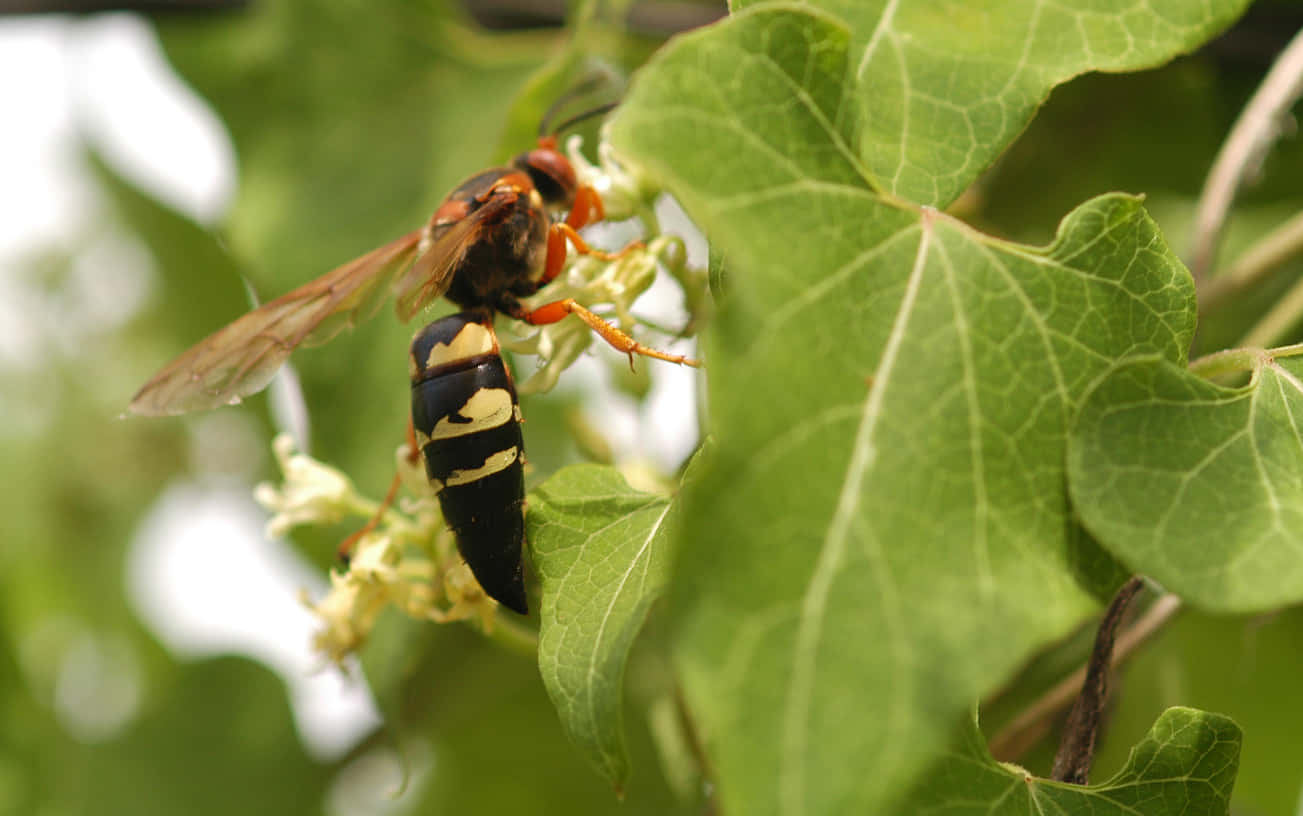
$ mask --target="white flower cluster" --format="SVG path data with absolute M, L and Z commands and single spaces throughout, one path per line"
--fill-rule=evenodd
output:
M 484 594 L 459 555 L 417 457 L 414 462 L 405 444 L 396 453 L 399 478 L 414 498 L 401 500 L 397 506 L 385 506 L 358 493 L 351 480 L 337 470 L 295 451 L 290 435 L 279 434 L 272 446 L 285 479 L 281 486 L 258 484 L 254 498 L 273 514 L 266 528 L 269 536 L 281 536 L 296 526 L 307 524 L 333 525 L 351 517 L 375 521 L 354 541 L 346 570 L 331 570 L 329 591 L 320 601 L 303 600 L 324 624 L 315 639 L 315 647 L 337 663 L 362 645 L 385 606 L 393 606 L 412 617 L 441 623 L 478 617 L 485 628 L 491 628 L 497 605 Z
M 637 245 L 624 252 L 616 260 L 605 260 L 592 255 L 578 255 L 566 271 L 532 298 L 535 305 L 570 298 L 587 307 L 598 305 L 610 307 L 606 317 L 628 334 L 638 322 L 631 313 L 632 305 L 654 282 L 659 264 L 672 269 L 672 275 L 687 262 L 683 241 L 675 236 L 659 236 L 646 245 Z M 546 392 L 555 385 L 561 373 L 589 348 L 595 334 L 582 320 L 571 318 L 541 327 L 527 336 L 532 327 L 518 321 L 512 324 L 515 337 L 499 335 L 502 346 L 514 352 L 537 355 L 544 363 L 516 388 L 522 394 Z

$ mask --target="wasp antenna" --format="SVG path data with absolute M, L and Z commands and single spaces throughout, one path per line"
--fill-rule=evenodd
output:
M 550 135 L 555 135 L 574 123 L 573 119 L 554 129 L 550 128 L 550 123 L 560 112 L 566 106 L 583 96 L 593 92 L 605 85 L 611 84 L 612 78 L 608 72 L 595 72 L 561 95 L 546 111 L 540 122 L 538 135 L 540 138 Z M 587 117 L 595 114 L 587 111 L 583 116 Z
M 611 102 L 588 110 L 574 116 L 564 121 L 548 134 L 554 137 L 569 128 L 585 120 L 603 115 L 609 112 L 618 106 L 619 102 Z

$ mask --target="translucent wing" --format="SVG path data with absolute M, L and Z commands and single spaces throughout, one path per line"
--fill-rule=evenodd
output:
M 171 415 L 217 407 L 262 390 L 292 350 L 301 345 L 322 343 L 372 313 L 388 291 L 387 284 L 408 267 L 418 253 L 423 230 L 416 230 L 336 269 L 248 313 L 213 334 L 172 361 L 143 386 L 130 403 L 129 410 L 138 415 Z M 446 288 L 447 280 L 433 283 L 436 298 Z M 435 243 L 425 255 L 437 254 L 442 242 Z
M 483 228 L 500 220 L 519 200 L 518 192 L 508 190 L 496 190 L 490 192 L 478 207 L 462 218 L 448 224 L 433 224 L 430 228 L 430 249 L 422 253 L 395 285 L 397 297 L 396 308 L 400 318 L 405 322 L 446 291 L 453 275 L 465 255 L 467 248 L 483 236 Z
M 482 236 L 482 227 L 505 213 L 518 201 L 515 192 L 490 192 L 481 205 L 461 219 L 412 232 L 326 274 L 240 317 L 176 358 L 140 389 L 128 407 L 133 414 L 153 416 L 172 415 L 218 407 L 262 390 L 295 347 L 322 343 L 374 313 L 393 280 L 399 316 L 405 321 L 443 294 L 469 247 Z

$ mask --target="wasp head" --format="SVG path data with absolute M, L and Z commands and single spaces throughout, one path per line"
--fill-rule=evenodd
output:
M 578 183 L 575 171 L 571 163 L 556 147 L 555 143 L 542 140 L 539 147 L 516 156 L 511 163 L 513 167 L 526 173 L 548 206 L 559 209 L 568 209 L 574 204 Z

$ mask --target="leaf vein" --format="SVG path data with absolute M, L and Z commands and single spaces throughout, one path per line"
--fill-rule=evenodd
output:
M 881 418 L 885 390 L 898 359 L 926 269 L 936 212 L 930 208 L 924 208 L 918 249 L 903 297 L 887 340 L 877 374 L 866 399 L 841 491 L 804 596 L 794 649 L 792 678 L 788 691 L 784 720 L 784 762 L 780 771 L 779 792 L 783 812 L 797 816 L 805 812 L 805 769 L 809 760 L 806 749 L 816 667 L 816 653 L 822 637 L 823 621 L 833 581 L 842 564 L 851 527 L 855 521 L 864 477 L 877 459 L 873 438 Z M 895 593 L 887 583 L 880 594 L 890 630 L 896 629 L 892 607 Z M 903 642 L 898 635 L 892 639 L 896 648 Z M 874 563 L 887 563 L 879 553 Z

